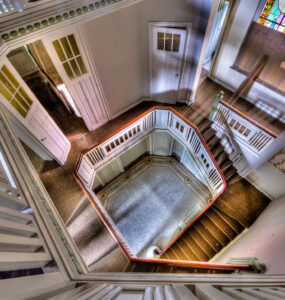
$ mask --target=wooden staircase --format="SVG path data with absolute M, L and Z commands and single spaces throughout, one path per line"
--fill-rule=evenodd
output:
M 211 126 L 211 122 L 209 121 L 196 111 L 192 109 L 186 109 L 179 112 L 199 128 L 213 155 L 220 167 L 228 183 L 228 187 L 222 196 L 178 239 L 161 257 L 163 259 L 196 261 L 208 261 L 216 255 L 220 250 L 226 246 L 246 228 L 248 228 L 256 219 L 268 204 L 270 200 L 246 181 L 239 176 L 237 172 L 220 142 Z

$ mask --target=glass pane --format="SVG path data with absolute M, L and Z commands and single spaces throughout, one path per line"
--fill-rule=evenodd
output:
M 66 63 L 63 63 L 63 66 L 67 75 L 69 78 L 69 79 L 73 79 L 75 78 L 70 66 L 68 62 L 64 62 Z
M 15 92 L 15 88 L 14 88 L 3 74 L 4 73 L 0 72 L 0 80 L 7 89 L 13 94 Z
M 11 102 L 12 106 L 24 117 L 28 114 L 27 113 L 20 105 L 17 101 L 13 99 Z
M 6 76 L 16 88 L 20 85 L 19 84 L 15 77 L 14 77 L 6 66 L 7 65 L 3 65 L 2 69 L 1 69 Z
M 160 50 L 164 50 L 164 33 L 160 32 L 158 32 L 157 35 L 157 49 Z
M 81 56 L 80 56 L 76 58 L 78 64 L 80 68 L 82 74 L 88 73 L 87 72 L 87 71 L 85 67 L 85 65 Z
M 65 36 L 64 38 L 61 38 L 60 41 L 63 48 L 67 57 L 70 58 L 72 58 L 74 56 L 69 45 L 67 40 Z
M 29 106 L 28 105 L 24 100 L 19 93 L 16 93 L 15 98 L 27 111 L 29 110 Z
M 0 93 L 9 101 L 11 99 L 11 95 L 10 94 L 2 84 L 0 82 Z
M 76 77 L 82 76 L 81 75 L 81 74 L 76 62 L 75 59 L 71 59 L 70 62 L 71 65 Z
M 172 47 L 172 34 L 168 33 L 166 33 L 165 40 L 165 50 L 167 51 L 171 51 Z
M 285 32 L 283 31 L 285 30 L 278 25 L 283 25 L 284 15 L 283 7 L 281 7 L 285 5 L 280 1 L 278 0 L 267 0 L 264 7 L 262 12 L 257 22 L 278 31 Z
M 60 44 L 58 40 L 54 41 L 52 43 L 56 51 L 58 56 L 61 61 L 65 61 L 66 59 L 65 55 Z
M 73 51 L 74 55 L 80 55 L 80 52 L 77 45 L 76 41 L 74 37 L 74 35 L 69 35 L 68 38 L 69 41 Z
M 173 39 L 173 46 L 172 51 L 177 52 L 179 52 L 180 40 L 180 35 L 178 34 L 174 34 Z
M 27 102 L 27 104 L 28 102 L 31 106 L 33 102 L 25 91 L 21 86 L 19 89 L 20 94 L 21 94 L 24 98 Z

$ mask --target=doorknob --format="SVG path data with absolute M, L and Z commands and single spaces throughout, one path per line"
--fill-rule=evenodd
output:
M 178 77 L 180 74 L 178 73 L 174 76 Z
M 43 138 L 39 140 L 41 141 L 42 142 L 46 140 L 46 137 Z

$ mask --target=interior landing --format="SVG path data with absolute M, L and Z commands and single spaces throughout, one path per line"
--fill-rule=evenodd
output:
M 137 257 L 152 258 L 166 247 L 172 240 L 207 204 L 209 193 L 190 171 L 186 170 L 178 161 L 173 158 L 148 156 L 142 160 L 129 170 L 102 189 L 97 195 L 100 200 L 122 234 Z

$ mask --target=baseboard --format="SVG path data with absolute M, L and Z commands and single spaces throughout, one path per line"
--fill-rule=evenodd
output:
M 144 101 L 151 101 L 149 100 L 145 100 L 149 98 L 140 98 L 140 99 L 133 103 L 127 106 L 127 107 L 112 115 L 111 116 L 110 120 L 111 120 L 117 117 L 134 107 Z

